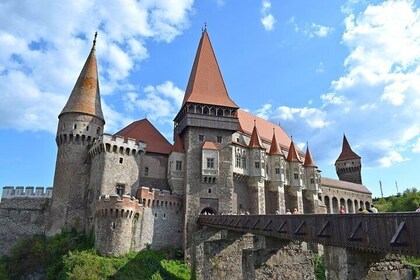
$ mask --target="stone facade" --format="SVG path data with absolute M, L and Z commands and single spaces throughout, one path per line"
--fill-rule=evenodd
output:
M 95 230 L 96 246 L 102 254 L 121 255 L 131 250 L 138 251 L 149 246 L 154 249 L 170 246 L 184 248 L 187 261 L 191 261 L 197 256 L 197 252 L 207 252 L 215 257 L 205 268 L 210 278 L 228 278 L 231 267 L 242 262 L 244 248 L 262 250 L 247 252 L 249 258 L 254 258 L 253 273 L 262 279 L 279 276 L 277 268 L 273 267 L 278 260 L 284 258 L 291 262 L 295 261 L 290 252 L 299 251 L 299 264 L 311 267 L 305 252 L 290 245 L 282 247 L 282 253 L 268 255 L 265 247 L 258 247 L 259 242 L 255 237 L 243 236 L 230 236 L 207 242 L 200 247 L 196 247 L 197 216 L 204 213 L 216 214 L 227 213 L 273 214 L 295 209 L 301 213 L 323 213 L 336 207 L 335 200 L 354 201 L 367 206 L 371 201 L 371 194 L 363 185 L 353 183 L 351 188 L 342 187 L 339 183 L 322 184 L 320 172 L 314 162 L 308 148 L 305 153 L 299 150 L 281 127 L 241 110 L 229 97 L 206 31 L 204 31 L 200 42 L 183 103 L 174 120 L 174 138 L 178 142 L 172 145 L 146 120 L 140 120 L 129 125 L 115 135 L 103 134 L 105 120 L 101 109 L 95 56 L 93 48 L 65 107 L 59 117 L 56 140 L 58 149 L 52 196 L 41 194 L 16 197 L 10 189 L 5 188 L 0 217 L 3 242 L 2 251 L 6 253 L 15 240 L 26 234 L 45 232 L 50 235 L 57 233 L 63 228 L 74 227 L 79 230 Z M 306 278 L 306 270 L 291 274 L 298 278 Z M 225 275 L 218 275 L 221 267 L 226 267 Z M 29 202 L 18 206 L 22 199 Z M 234 257 L 230 257 L 230 251 L 236 252 Z M 262 260 L 267 257 L 264 267 Z

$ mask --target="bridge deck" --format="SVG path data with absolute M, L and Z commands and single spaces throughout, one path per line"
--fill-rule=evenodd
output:
M 378 253 L 392 253 L 415 256 L 420 256 L 420 213 L 379 213 L 377 214 L 316 214 L 294 215 L 200 215 L 197 222 L 200 225 L 246 233 L 250 233 L 290 240 L 296 240 L 341 247 L 350 248 Z

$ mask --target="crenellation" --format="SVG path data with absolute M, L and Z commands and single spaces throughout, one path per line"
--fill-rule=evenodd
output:
M 112 152 L 130 156 L 130 155 L 143 154 L 146 149 L 146 143 L 130 138 L 126 138 L 118 135 L 103 134 L 102 136 L 95 140 L 92 146 L 89 151 L 89 154 L 93 157 L 103 152 Z
M 15 186 L 17 187 L 10 186 L 6 186 L 4 187 L 3 188 L 2 199 L 23 198 L 51 198 L 52 196 L 52 187 L 38 187 L 34 188 L 33 186 L 23 187 L 25 186 Z

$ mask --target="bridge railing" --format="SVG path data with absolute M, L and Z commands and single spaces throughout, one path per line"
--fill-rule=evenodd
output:
M 314 243 L 355 249 L 379 253 L 394 253 L 403 255 L 420 256 L 420 213 L 381 213 L 377 214 L 316 214 L 294 215 L 200 215 L 197 222 L 199 225 L 247 233 L 251 233 L 283 239 L 304 241 Z

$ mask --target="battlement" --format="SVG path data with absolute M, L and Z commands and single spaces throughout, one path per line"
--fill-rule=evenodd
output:
M 52 196 L 52 187 L 36 187 L 30 186 L 26 187 L 20 186 L 12 187 L 14 186 L 6 186 L 3 188 L 2 199 L 23 198 L 51 198 Z
M 128 219 L 134 218 L 135 214 L 136 214 L 142 211 L 143 207 L 139 202 L 139 200 L 129 196 L 125 195 L 121 197 L 117 195 L 106 195 L 104 196 L 100 196 L 96 204 L 96 213 L 97 217 L 113 217 L 130 218 Z
M 144 207 L 152 208 L 157 207 L 163 207 L 171 209 L 179 210 L 182 208 L 182 204 L 183 200 L 181 195 L 175 194 L 171 194 L 168 190 L 151 189 L 147 187 L 142 187 L 138 189 L 136 197 L 141 201 Z
M 134 155 L 144 153 L 146 148 L 146 143 L 130 138 L 126 138 L 117 135 L 103 134 L 101 137 L 95 140 L 92 147 L 89 152 L 92 157 L 93 157 L 102 152 L 111 152 L 129 155 Z

